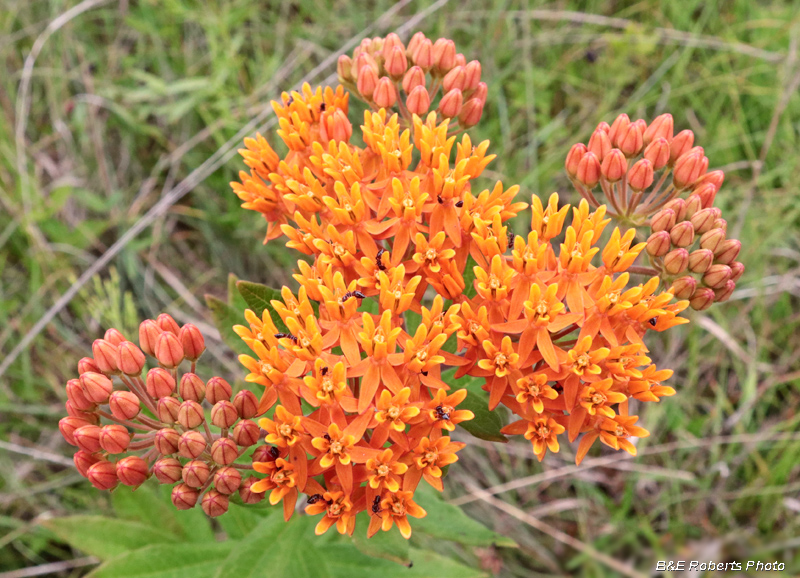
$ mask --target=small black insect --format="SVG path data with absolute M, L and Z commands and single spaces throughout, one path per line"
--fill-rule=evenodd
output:
M 324 112 L 326 109 L 326 105 L 324 102 L 320 104 L 320 112 Z
M 323 496 L 320 494 L 315 494 L 308 497 L 307 502 L 309 504 L 314 504 L 323 499 Z
M 447 421 L 451 418 L 450 417 L 449 413 L 444 411 L 443 407 L 440 405 L 435 408 L 435 411 L 438 419 L 442 420 Z
M 598 57 L 596 52 L 592 50 L 588 50 L 585 54 L 585 58 L 587 62 L 592 63 L 596 61 Z
M 286 103 L 286 106 L 290 106 L 294 101 L 293 96 L 290 96 Z
M 379 513 L 382 509 L 380 505 L 380 500 L 381 502 L 380 496 L 375 496 L 375 498 L 371 507 L 372 508 L 372 512 L 375 514 Z
M 463 200 L 460 200 L 455 203 L 455 206 L 461 208 L 463 206 L 464 202 Z
M 514 240 L 516 236 L 512 231 L 508 231 L 507 234 L 507 243 L 509 246 L 513 246 Z
M 360 300 L 366 298 L 366 295 L 359 291 L 348 291 L 339 301 L 343 303 L 352 297 L 355 297 Z
M 385 253 L 385 249 L 381 248 L 378 252 L 376 256 L 376 265 L 380 271 L 385 271 L 387 267 L 383 264 L 382 259 L 382 255 Z
M 443 204 L 444 201 L 440 194 L 439 196 L 438 194 L 437 199 L 437 200 L 439 204 Z
M 277 459 L 279 456 L 280 452 L 278 448 L 274 446 L 270 448 L 270 453 L 273 458 Z
M 324 376 L 328 374 L 329 368 L 326 366 L 321 368 L 321 375 Z
M 424 376 L 428 376 L 428 371 L 423 371 L 420 373 Z
M 323 435 L 324 439 L 325 439 L 330 442 L 331 440 L 331 439 L 330 435 L 326 433 L 326 434 Z
M 653 317 L 655 318 L 651 318 L 648 322 L 651 326 L 655 327 L 657 324 L 657 318 Z
M 287 338 L 291 340 L 292 342 L 297 343 L 298 339 L 297 337 L 291 334 L 287 333 L 279 333 L 274 335 L 276 339 Z

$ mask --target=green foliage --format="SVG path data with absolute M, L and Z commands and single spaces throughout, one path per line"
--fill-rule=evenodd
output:
M 237 278 L 230 273 L 228 285 L 227 302 L 212 295 L 205 295 L 206 303 L 212 315 L 215 325 L 221 336 L 224 343 L 234 351 L 240 354 L 251 354 L 249 348 L 233 330 L 233 326 L 245 324 L 244 313 L 245 305 L 243 300 L 236 288 Z
M 459 423 L 459 426 L 477 438 L 495 442 L 506 442 L 509 440 L 500 431 L 506 424 L 506 415 L 501 407 L 491 412 L 488 408 L 489 397 L 488 393 L 481 389 L 484 379 L 470 376 L 464 376 L 458 379 L 454 377 L 455 369 L 450 369 L 442 373 L 442 379 L 454 389 L 466 388 L 469 394 L 457 408 L 471 410 L 475 415 L 475 419 Z
M 280 300 L 281 296 L 280 291 L 266 286 L 262 284 L 245 281 L 238 281 L 237 286 L 238 291 L 246 303 L 248 308 L 253 310 L 260 318 L 265 310 L 269 311 L 271 318 L 277 329 L 281 332 L 287 332 L 288 330 L 280 317 L 275 311 L 270 302 L 273 300 Z

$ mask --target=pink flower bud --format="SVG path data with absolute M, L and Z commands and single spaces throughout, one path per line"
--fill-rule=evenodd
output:
M 718 228 L 714 228 L 702 235 L 700 239 L 700 247 L 704 249 L 708 249 L 715 253 L 723 242 L 725 241 L 725 230 Z
M 161 365 L 169 369 L 177 367 L 184 360 L 184 353 L 183 348 L 177 336 L 170 332 L 164 330 L 159 336 L 156 342 L 155 356 Z
M 713 289 L 705 287 L 702 287 L 697 289 L 690 299 L 690 306 L 697 311 L 704 310 L 711 306 L 713 303 L 715 298 L 715 294 Z
M 688 250 L 681 248 L 670 251 L 664 258 L 664 267 L 667 272 L 672 275 L 677 275 L 685 271 L 688 265 L 689 255 Z
M 238 450 L 234 441 L 228 438 L 220 438 L 213 443 L 211 449 L 211 457 L 213 461 L 221 465 L 229 465 L 237 459 L 238 455 Z
M 280 455 L 278 448 L 274 446 L 261 445 L 254 450 L 251 456 L 251 460 L 253 463 L 262 462 L 274 462 Z
M 103 339 L 111 344 L 116 346 L 125 341 L 127 341 L 125 337 L 118 330 L 114 328 L 109 328 L 105 333 Z
M 695 196 L 699 198 L 703 208 L 711 208 L 713 205 L 717 191 L 713 184 L 707 183 L 700 186 L 696 187 L 689 197 Z
M 151 320 L 144 320 L 139 327 L 139 346 L 147 355 L 154 356 L 156 342 L 161 331 L 155 321 Z
M 474 90 L 479 84 L 481 77 L 481 65 L 479 61 L 473 60 L 466 64 L 464 68 L 465 76 L 465 84 L 463 90 Z
M 671 245 L 669 232 L 665 231 L 654 232 L 648 239 L 646 246 L 646 250 L 648 254 L 654 257 L 662 257 L 668 253 Z
M 230 401 L 224 401 L 224 400 L 217 403 L 212 407 L 211 414 L 211 420 L 213 425 L 220 428 L 228 428 L 234 425 L 239 418 L 236 408 Z
M 676 188 L 680 190 L 691 186 L 704 173 L 709 160 L 700 153 L 690 151 L 678 158 L 675 164 L 673 172 L 673 183 Z
M 698 195 L 689 195 L 686 199 L 686 218 L 691 219 L 692 216 L 703 208 L 702 203 Z
M 196 361 L 202 354 L 205 350 L 205 343 L 201 332 L 194 324 L 185 324 L 180 330 L 179 335 L 179 339 L 183 348 L 185 358 L 191 361 Z
M 340 83 L 349 83 L 353 81 L 352 74 L 352 60 L 349 56 L 345 55 L 341 55 L 337 62 L 337 72 Z
M 685 220 L 686 214 L 686 204 L 685 200 L 680 198 L 676 198 L 669 202 L 664 205 L 664 209 L 670 209 L 674 211 L 676 216 L 676 222 L 680 222 Z
M 608 135 L 612 143 L 612 146 L 619 148 L 621 141 L 628 129 L 631 123 L 628 115 L 623 113 L 616 118 L 610 127 Z
M 101 427 L 95 425 L 84 425 L 74 430 L 72 435 L 76 445 L 82 450 L 91 453 L 95 453 L 101 451 L 100 438 Z
M 155 399 L 159 399 L 163 397 L 170 396 L 175 390 L 175 381 L 170 372 L 162 368 L 153 368 L 147 373 L 146 380 L 146 390 L 148 394 Z
M 442 88 L 444 93 L 445 93 L 453 89 L 458 89 L 462 91 L 466 91 L 466 73 L 464 67 L 455 67 L 446 74 L 442 81 Z
M 192 429 L 201 425 L 205 419 L 204 412 L 201 406 L 196 402 L 189 400 L 183 402 L 180 406 L 178 416 L 178 422 L 184 429 Z
M 122 373 L 132 376 L 139 376 L 145 364 L 146 359 L 144 354 L 133 342 L 124 341 L 118 345 L 117 350 L 116 365 Z
M 612 147 L 610 139 L 605 131 L 595 130 L 591 136 L 587 147 L 590 152 L 594 153 L 598 160 L 602 162 L 607 154 L 611 151 Z
M 92 349 L 93 356 L 96 364 L 100 369 L 103 374 L 118 373 L 117 358 L 117 346 L 105 340 L 99 339 L 93 342 Z
M 721 170 L 715 170 L 705 174 L 695 183 L 695 187 L 710 185 L 714 187 L 717 192 L 720 188 L 724 181 L 724 172 Z
M 413 66 L 404 75 L 402 83 L 403 90 L 408 94 L 415 88 L 418 86 L 426 86 L 425 73 L 419 66 Z
M 111 490 L 117 485 L 118 481 L 115 465 L 108 461 L 99 461 L 88 468 L 87 477 L 94 487 L 100 490 Z
M 94 464 L 99 462 L 100 458 L 82 450 L 80 450 L 74 454 L 73 459 L 75 465 L 80 474 L 85 478 L 88 476 L 88 469 Z
M 691 149 L 694 141 L 694 133 L 690 130 L 684 130 L 677 134 L 670 142 L 670 159 L 669 164 L 673 166 L 680 157 Z
M 113 389 L 113 384 L 111 380 L 101 373 L 96 373 L 88 372 L 81 375 L 79 380 L 83 389 L 84 394 L 87 399 L 98 404 L 106 404 Z
M 61 418 L 58 425 L 60 432 L 67 443 L 74 446 L 78 445 L 73 434 L 80 428 L 91 425 L 87 420 L 75 417 L 69 416 L 67 417 Z M 99 448 L 99 442 L 98 444 L 98 450 Z
M 740 279 L 744 272 L 745 268 L 743 264 L 739 262 L 735 261 L 729 264 L 732 272 L 731 280 L 736 282 Z
M 123 425 L 115 424 L 103 426 L 100 430 L 99 441 L 101 448 L 110 454 L 119 454 L 126 451 L 131 440 L 131 436 L 128 430 Z
M 387 34 L 383 40 L 382 55 L 386 60 L 394 48 L 399 48 L 405 51 L 405 47 L 402 42 L 400 38 L 396 33 L 392 32 L 392 33 Z
M 217 517 L 222 515 L 228 511 L 229 503 L 229 498 L 218 491 L 214 489 L 210 489 L 202 496 L 201 507 L 208 517 Z
M 714 254 L 718 263 L 727 264 L 732 263 L 739 255 L 741 248 L 741 241 L 734 239 L 727 239 L 720 244 Z
M 100 369 L 92 358 L 84 357 L 78 363 L 78 369 L 79 375 L 89 372 L 100 373 Z
M 485 105 L 488 93 L 488 85 L 484 82 L 480 82 L 471 96 L 472 99 L 478 99 L 481 103 Z
M 462 66 L 462 67 L 466 66 L 467 62 L 466 61 L 466 57 L 461 53 L 457 53 L 454 60 L 454 66 Z
M 575 177 L 577 181 L 590 189 L 594 188 L 598 184 L 601 172 L 601 165 L 596 155 L 591 152 L 587 152 L 579 162 L 577 172 Z
M 95 424 L 99 423 L 99 415 L 90 411 L 84 410 L 80 410 L 74 407 L 71 401 L 68 400 L 65 405 L 67 412 L 68 416 L 77 418 L 82 419 L 90 423 Z
M 719 303 L 727 301 L 730 297 L 735 289 L 736 283 L 732 280 L 728 280 L 723 287 L 714 290 L 715 294 L 715 302 Z
M 254 476 L 248 476 L 242 483 L 239 489 L 239 495 L 243 503 L 248 504 L 254 504 L 263 500 L 267 492 L 253 492 L 250 487 L 259 480 Z
M 628 167 L 625 155 L 618 149 L 613 149 L 604 157 L 601 167 L 601 174 L 606 180 L 613 183 L 619 181 L 625 176 Z
M 586 146 L 580 142 L 572 146 L 566 158 L 565 165 L 565 170 L 570 177 L 576 177 L 578 166 L 581 160 L 588 150 Z
M 704 249 L 699 249 L 692 252 L 689 256 L 689 268 L 692 272 L 701 274 L 706 272 L 712 264 L 714 256 L 710 250 Z
M 233 403 L 240 417 L 244 419 L 249 419 L 255 416 L 258 410 L 258 400 L 252 392 L 248 390 L 242 390 L 236 394 L 233 400 Z
M 205 450 L 207 445 L 205 437 L 200 433 L 196 431 L 187 431 L 180 436 L 178 447 L 179 454 L 185 458 L 194 459 L 200 456 Z
M 220 469 L 215 473 L 213 483 L 216 490 L 223 494 L 230 495 L 237 491 L 241 485 L 242 479 L 241 473 L 236 469 L 232 467 L 225 467 Z
M 202 402 L 205 396 L 205 391 L 206 387 L 203 381 L 194 373 L 185 373 L 181 378 L 179 389 L 179 393 L 181 398 L 186 401 L 194 401 L 200 403 Z
M 365 64 L 358 70 L 357 84 L 357 88 L 362 97 L 367 101 L 371 100 L 378 83 L 378 76 L 376 71 L 370 66 Z
M 671 209 L 662 209 L 653 215 L 651 219 L 651 230 L 654 232 L 668 231 L 676 224 L 676 213 Z
M 625 156 L 629 158 L 636 156 L 640 153 L 643 147 L 643 141 L 642 132 L 638 124 L 634 123 L 628 127 L 626 131 L 619 134 L 618 137 L 619 144 L 618 146 Z
M 690 221 L 694 228 L 696 233 L 703 234 L 711 229 L 716 218 L 716 214 L 714 210 L 710 208 L 705 208 L 696 212 L 691 216 Z M 694 195 L 690 195 L 691 199 Z
M 83 389 L 78 379 L 72 379 L 67 382 L 66 391 L 68 399 L 77 410 L 93 410 L 96 404 L 85 396 Z
M 415 52 L 412 56 L 412 61 L 426 72 L 432 68 L 435 63 L 433 52 L 433 46 L 430 40 L 426 38 L 421 41 L 418 45 Z
M 707 270 L 702 279 L 705 284 L 713 289 L 717 289 L 723 287 L 727 281 L 732 277 L 732 271 L 726 264 L 714 264 Z
M 260 429 L 253 421 L 247 420 L 243 420 L 237 423 L 232 432 L 232 438 L 237 445 L 245 447 L 248 447 L 256 444 L 260 436 Z
M 671 293 L 678 299 L 687 299 L 691 297 L 695 291 L 697 286 L 697 282 L 696 279 L 690 276 L 686 276 L 678 278 L 674 281 L 669 291 Z
M 186 463 L 182 470 L 182 478 L 185 484 L 193 488 L 202 488 L 208 479 L 210 474 L 210 469 L 207 463 L 201 460 L 193 460 Z
M 470 128 L 478 124 L 481 118 L 484 106 L 483 102 L 476 98 L 471 98 L 464 104 L 458 117 L 460 125 L 465 128 Z
M 118 461 L 116 465 L 116 473 L 121 483 L 127 486 L 134 487 L 138 487 L 148 479 L 149 475 L 147 464 L 141 457 L 135 456 L 128 456 Z
M 605 132 L 608 133 L 610 132 L 610 126 L 607 122 L 603 121 L 601 121 L 597 126 L 595 130 L 600 130 Z
M 196 504 L 200 494 L 198 490 L 191 488 L 183 483 L 175 486 L 172 491 L 171 498 L 173 505 L 179 510 L 187 510 L 193 508 Z
M 176 397 L 167 396 L 158 400 L 157 407 L 157 414 L 160 421 L 171 425 L 177 423 L 181 404 L 181 403 Z
M 162 458 L 155 462 L 153 466 L 153 473 L 161 484 L 173 484 L 182 479 L 182 466 L 180 461 L 174 458 Z
M 396 103 L 396 90 L 392 82 L 389 77 L 382 77 L 379 81 L 373 95 L 373 99 L 376 105 L 381 108 L 390 108 Z
M 652 163 L 647 159 L 643 158 L 636 162 L 628 173 L 628 185 L 635 191 L 641 191 L 651 186 L 654 179 L 654 171 Z
M 714 229 L 720 229 L 725 232 L 727 232 L 727 222 L 726 220 L 721 218 L 717 218 L 714 222 L 713 226 L 711 227 Z
M 461 90 L 457 89 L 453 89 L 446 93 L 440 101 L 439 112 L 446 118 L 453 118 L 457 117 L 461 110 L 463 103 L 463 96 Z
M 406 104 L 408 111 L 412 114 L 422 115 L 428 112 L 430 105 L 430 98 L 425 86 L 417 86 L 410 92 L 406 100 Z
M 157 317 L 156 322 L 157 326 L 160 328 L 162 332 L 168 332 L 172 333 L 176 338 L 179 334 L 180 328 L 176 321 L 169 314 L 163 313 Z
M 644 132 L 643 137 L 644 144 L 647 146 L 657 138 L 664 138 L 667 142 L 671 140 L 673 136 L 673 118 L 671 114 L 665 113 L 655 118 L 651 124 L 647 128 Z
M 663 168 L 668 164 L 670 157 L 670 146 L 666 139 L 662 138 L 657 138 L 649 144 L 645 150 L 644 157 L 652 163 L 655 171 L 661 170 Z
M 408 57 L 412 57 L 422 41 L 427 37 L 421 31 L 414 34 L 410 40 L 406 48 L 406 53 Z
M 456 52 L 455 44 L 452 40 L 441 38 L 440 37 L 433 46 L 433 56 L 437 71 L 441 74 L 443 74 L 452 69 L 455 64 Z
M 670 237 L 672 244 L 678 247 L 688 247 L 694 242 L 694 229 L 690 221 L 684 221 L 677 224 L 670 230 Z
M 160 454 L 165 456 L 173 454 L 177 452 L 179 448 L 179 443 L 181 436 L 176 430 L 169 428 L 163 428 L 157 432 L 154 441 L 155 447 Z M 195 432 L 187 432 L 190 433 L 197 433 Z
M 230 400 L 232 393 L 232 389 L 230 385 L 227 381 L 220 377 L 214 376 L 206 383 L 206 398 L 211 404 L 215 404 L 220 401 L 225 400 Z
M 403 77 L 407 69 L 408 64 L 404 48 L 400 46 L 395 46 L 385 61 L 384 65 L 387 72 L 393 79 L 397 80 Z

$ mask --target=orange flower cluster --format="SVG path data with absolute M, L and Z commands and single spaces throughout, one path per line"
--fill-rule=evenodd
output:
M 59 421 L 60 430 L 67 443 L 78 447 L 74 460 L 77 470 L 98 489 L 109 490 L 120 484 L 136 488 L 154 474 L 160 483 L 173 485 L 172 502 L 179 509 L 193 508 L 199 501 L 208 516 L 219 516 L 227 511 L 230 495 L 237 492 L 244 503 L 256 503 L 265 497 L 251 488 L 257 479 L 251 475 L 243 480 L 242 469 L 252 469 L 234 462 L 259 440 L 260 430 L 252 419 L 256 414 L 258 403 L 254 393 L 244 390 L 233 396 L 230 384 L 218 376 L 205 382 L 195 373 L 197 361 L 205 349 L 204 337 L 193 324 L 179 326 L 170 315 L 162 314 L 155 320 L 145 320 L 139 327 L 139 346 L 129 341 L 116 329 L 110 329 L 92 345 L 93 357 L 82 358 L 78 364 L 79 378 L 70 380 L 66 386 L 68 416 Z M 147 358 L 145 354 L 155 358 L 156 364 L 142 377 Z M 254 460 L 269 452 L 266 446 L 255 451 Z M 190 371 L 181 373 L 179 369 L 184 362 L 190 363 Z M 210 408 L 210 420 L 206 415 L 204 404 Z
M 651 233 L 647 241 L 647 250 L 656 273 L 666 282 L 677 297 L 689 300 L 693 309 L 702 310 L 729 298 L 744 270 L 744 265 L 736 260 L 742 243 L 735 239 L 726 239 L 727 223 L 713 203 L 724 180 L 724 173 L 719 170 L 707 172 L 709 162 L 702 147 L 694 146 L 694 132 L 685 130 L 673 136 L 673 117 L 669 114 L 662 114 L 649 125 L 642 119 L 631 122 L 627 115 L 621 113 L 611 126 L 602 121 L 589 139 L 588 146 L 581 143 L 572 146 L 564 166 L 577 191 L 596 207 L 600 206 L 592 191 L 599 185 L 615 212 L 609 213 L 634 226 L 649 225 Z M 685 199 L 680 196 L 687 191 L 688 195 Z

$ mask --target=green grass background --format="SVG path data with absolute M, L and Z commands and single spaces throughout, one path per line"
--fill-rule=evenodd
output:
M 525 195 L 558 192 L 576 200 L 561 169 L 570 144 L 587 140 L 595 124 L 622 112 L 648 119 L 669 110 L 679 129 L 692 128 L 714 167 L 726 170 L 726 182 L 717 198 L 733 236 L 739 236 L 747 270 L 732 298 L 650 344 L 654 360 L 677 371 L 671 383 L 679 394 L 641 412 L 653 435 L 640 441 L 637 460 L 591 461 L 573 471 L 570 447 L 538 464 L 525 444 L 473 444 L 447 477 L 450 498 L 539 474 L 519 487 L 495 495 L 533 518 L 537 526 L 475 496 L 461 499 L 467 512 L 518 541 L 519 550 L 453 550 L 452 555 L 501 576 L 615 576 L 598 551 L 651 575 L 656 559 L 784 561 L 787 575 L 800 573 L 800 389 L 800 193 L 800 3 L 771 0 L 666 0 L 561 2 L 478 0 L 402 3 L 388 19 L 375 20 L 395 4 L 387 1 L 288 0 L 283 2 L 156 0 L 81 3 L 87 11 L 67 20 L 73 1 L 0 0 L 0 331 L 0 362 L 74 281 L 154 205 L 267 107 L 279 87 L 292 86 L 351 38 L 387 33 L 428 7 L 432 11 L 413 29 L 453 38 L 467 59 L 480 58 L 490 93 L 483 121 L 471 134 L 492 140 L 490 177 L 521 184 Z M 70 451 L 56 430 L 65 397 L 63 386 L 104 326 L 114 325 L 131 333 L 138 320 L 162 311 L 210 329 L 203 293 L 224 294 L 227 273 L 277 286 L 287 281 L 295 257 L 279 243 L 261 246 L 265 225 L 257 215 L 241 210 L 228 185 L 242 165 L 235 157 L 200 182 L 124 248 L 43 330 L 0 380 L 0 572 L 78 557 L 38 524 L 48 517 L 103 510 L 108 501 L 67 465 Z M 210 339 L 209 364 L 234 375 L 238 364 L 218 339 Z M 335 70 L 330 65 L 315 76 L 317 82 Z M 29 83 L 28 99 L 20 101 L 20 86 Z M 60 573 L 61 577 L 83 575 L 85 568 Z

